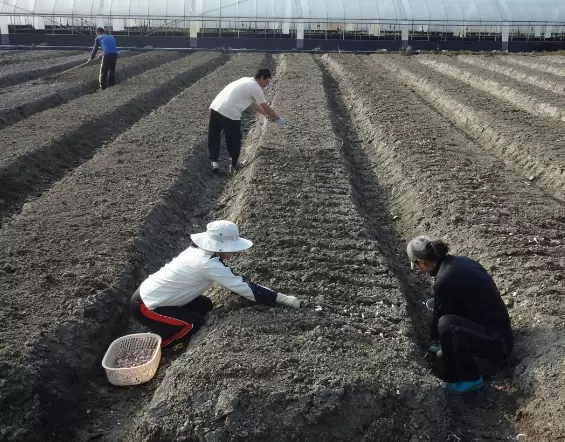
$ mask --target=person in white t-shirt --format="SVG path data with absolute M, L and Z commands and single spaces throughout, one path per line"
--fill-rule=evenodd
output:
M 191 235 L 192 245 L 155 273 L 151 274 L 140 286 L 133 295 L 130 301 L 130 310 L 133 317 L 162 338 L 162 347 L 188 339 L 205 324 L 205 315 L 213 309 L 212 301 L 202 294 L 215 283 L 245 298 L 260 304 L 273 306 L 278 303 L 295 308 L 300 308 L 300 301 L 295 297 L 282 294 L 254 283 L 235 273 L 225 263 L 233 254 L 250 248 L 254 244 L 246 239 L 240 238 L 238 226 L 230 221 L 221 220 L 209 223 L 206 232 Z
M 286 124 L 284 118 L 278 116 L 266 102 L 263 90 L 268 84 L 271 77 L 271 70 L 263 68 L 257 71 L 254 77 L 244 77 L 229 84 L 218 94 L 211 104 L 209 125 L 208 144 L 209 158 L 212 162 L 212 167 L 214 174 L 220 170 L 218 161 L 220 152 L 221 132 L 224 132 L 228 152 L 231 158 L 230 172 L 235 172 L 241 165 L 238 161 L 241 149 L 241 117 L 243 112 L 251 106 L 255 111 L 267 117 L 272 121 L 282 125 Z

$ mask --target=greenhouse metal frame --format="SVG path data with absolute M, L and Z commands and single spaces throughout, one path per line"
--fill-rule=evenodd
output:
M 271 46 L 289 49 L 319 46 L 346 45 L 353 47 L 388 42 L 396 42 L 403 48 L 423 42 L 430 44 L 448 42 L 496 42 L 501 50 L 508 50 L 508 42 L 565 42 L 565 2 L 552 0 L 525 1 L 521 0 L 244 0 L 0 0 L 0 31 L 4 45 L 24 35 L 41 36 L 58 36 L 92 38 L 96 28 L 102 26 L 114 35 L 159 43 L 161 37 L 178 37 L 189 47 L 208 46 L 207 41 L 224 42 L 269 40 Z

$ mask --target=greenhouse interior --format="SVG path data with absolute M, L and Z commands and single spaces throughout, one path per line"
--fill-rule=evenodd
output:
M 92 44 L 97 26 L 119 38 L 119 46 L 127 47 L 218 48 L 276 50 L 329 50 L 364 51 L 409 49 L 420 50 L 557 50 L 565 46 L 565 2 L 554 0 L 276 0 L 0 0 L 0 30 L 3 45 L 87 46 Z

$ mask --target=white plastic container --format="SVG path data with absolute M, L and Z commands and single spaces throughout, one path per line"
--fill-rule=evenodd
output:
M 161 357 L 161 337 L 153 333 L 139 333 L 124 336 L 117 339 L 110 345 L 102 361 L 102 365 L 106 372 L 109 382 L 114 385 L 121 386 L 128 386 L 141 384 L 147 382 L 153 378 L 158 369 Z M 153 353 L 150 359 L 141 365 L 124 368 L 117 368 L 116 365 L 117 360 L 127 355 L 135 354 L 145 349 L 152 349 Z

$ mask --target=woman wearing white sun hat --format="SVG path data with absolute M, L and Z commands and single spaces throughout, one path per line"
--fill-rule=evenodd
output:
M 205 321 L 204 317 L 213 307 L 210 299 L 202 295 L 215 282 L 229 290 L 247 299 L 266 305 L 282 304 L 299 309 L 300 301 L 295 297 L 281 294 L 251 282 L 231 270 L 225 263 L 234 253 L 244 251 L 253 246 L 252 242 L 239 236 L 238 226 L 232 222 L 221 220 L 209 223 L 206 232 L 191 235 L 192 245 L 158 271 L 147 278 L 133 295 L 130 302 L 131 313 L 135 319 L 162 337 L 162 347 L 167 346 L 177 341 L 188 338 L 204 325 Z

